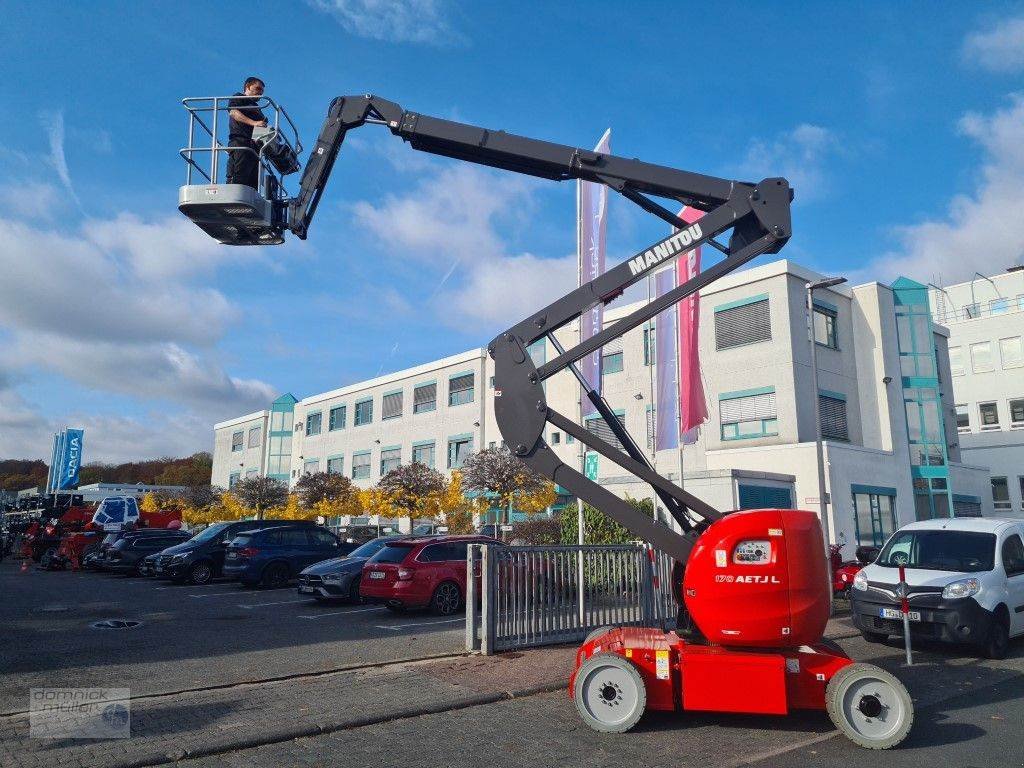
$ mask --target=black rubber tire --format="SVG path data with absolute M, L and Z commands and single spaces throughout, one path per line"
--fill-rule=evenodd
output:
M 623 733 L 632 729 L 644 714 L 646 703 L 646 689 L 642 676 L 630 661 L 614 653 L 597 653 L 585 661 L 576 672 L 572 694 L 574 702 L 582 720 L 592 729 L 604 733 Z M 593 694 L 602 688 L 611 689 L 611 695 L 604 702 Z M 601 679 L 603 673 L 609 673 L 613 679 L 609 682 Z M 616 709 L 621 703 L 626 704 L 619 717 L 614 717 L 621 712 Z
M 360 577 L 356 576 L 351 580 L 349 588 L 349 600 L 355 603 L 361 603 L 362 601 L 360 594 Z
M 431 598 L 430 605 L 431 612 L 436 615 L 445 616 L 455 615 L 463 605 L 463 598 L 457 584 L 450 581 L 445 581 L 437 586 Z
M 880 644 L 885 642 L 888 638 L 888 634 L 884 633 L 879 633 L 863 630 L 861 632 L 863 639 L 870 643 Z
M 914 704 L 904 685 L 890 673 L 874 665 L 861 663 L 854 663 L 840 669 L 829 681 L 826 688 L 826 712 L 839 731 L 856 744 L 867 749 L 883 750 L 895 747 L 904 740 L 912 728 L 914 719 Z M 882 706 L 877 713 L 863 711 L 854 706 L 860 696 L 861 701 L 876 696 L 875 705 L 881 700 Z
M 980 653 L 984 658 L 996 660 L 1004 659 L 1007 655 L 1010 641 L 1008 623 L 1003 616 L 997 615 L 992 622 L 988 633 L 979 648 Z
M 191 584 L 199 586 L 205 585 L 211 582 L 213 578 L 213 569 L 211 565 L 208 561 L 201 561 L 191 566 L 188 573 L 187 580 Z
M 279 562 L 274 562 L 266 566 L 262 573 L 260 582 L 261 586 L 268 588 L 279 588 L 285 586 L 291 578 L 290 570 L 287 564 Z

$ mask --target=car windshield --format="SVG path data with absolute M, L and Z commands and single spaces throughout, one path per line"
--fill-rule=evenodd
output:
M 371 562 L 382 563 L 401 563 L 409 554 L 413 546 L 412 544 L 394 543 L 388 543 L 370 559 Z
M 915 569 L 970 572 L 982 572 L 992 570 L 994 563 L 996 535 L 989 533 L 947 530 L 907 530 L 896 533 L 885 546 L 875 564 L 887 567 L 897 567 L 903 564 L 906 568 Z
M 377 538 L 363 544 L 350 553 L 348 557 L 359 558 L 370 558 L 387 545 L 388 539 L 384 538 Z
M 207 541 L 217 537 L 218 535 L 228 527 L 228 523 L 219 523 L 208 527 L 194 537 L 193 541 L 200 542 Z

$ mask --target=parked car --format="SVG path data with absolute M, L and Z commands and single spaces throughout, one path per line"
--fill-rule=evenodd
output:
M 240 580 L 244 586 L 282 587 L 309 565 L 336 556 L 341 548 L 341 541 L 328 530 L 319 526 L 280 524 L 279 526 L 239 532 L 227 547 L 223 572 L 226 577 Z
M 864 567 L 854 579 L 851 602 L 854 623 L 868 641 L 882 642 L 890 635 L 903 635 L 898 566 L 905 566 L 911 637 L 972 645 L 988 658 L 1004 658 L 1010 638 L 1024 635 L 1024 522 L 986 518 L 931 519 L 910 524 L 893 533 L 875 562 Z
M 107 553 L 116 542 L 130 536 L 153 536 L 160 538 L 169 533 L 185 533 L 162 528 L 142 528 L 138 529 L 129 529 L 122 531 L 106 533 L 97 546 L 88 550 L 82 560 L 81 567 L 104 571 Z M 190 534 L 186 534 L 183 538 L 178 538 L 173 544 L 177 544 L 190 539 Z
M 309 595 L 318 600 L 340 599 L 359 600 L 359 586 L 363 564 L 389 542 L 402 537 L 400 535 L 378 537 L 365 543 L 345 556 L 324 560 L 306 568 L 299 573 L 297 590 L 300 595 Z
M 367 600 L 382 603 L 391 610 L 399 612 L 409 608 L 428 607 L 438 615 L 452 615 L 463 607 L 466 593 L 466 574 L 467 544 L 476 542 L 502 545 L 496 540 L 485 536 L 467 535 L 400 539 L 389 542 L 363 566 L 360 585 L 360 596 Z
M 145 577 L 154 577 L 156 574 L 155 570 L 156 560 L 160 553 L 156 553 L 150 554 L 143 558 L 139 565 L 138 570 L 139 575 Z
M 228 543 L 241 531 L 284 525 L 302 525 L 315 526 L 314 522 L 273 520 L 241 520 L 212 524 L 188 541 L 161 553 L 156 562 L 156 576 L 180 583 L 187 581 L 196 585 L 206 584 L 221 575 Z
M 102 564 L 103 570 L 119 573 L 139 573 L 139 567 L 146 556 L 161 552 L 166 549 L 186 542 L 191 537 L 186 531 L 162 530 L 159 535 L 146 535 L 139 532 L 121 537 L 106 550 Z
M 346 526 L 341 526 L 336 529 L 336 533 L 342 541 L 352 545 L 353 549 L 375 538 L 385 535 L 391 535 L 394 533 L 391 527 L 387 526 L 363 525 L 350 525 Z

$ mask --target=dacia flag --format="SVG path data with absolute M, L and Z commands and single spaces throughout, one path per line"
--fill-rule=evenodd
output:
M 57 485 L 57 490 L 64 490 L 77 488 L 79 481 L 79 473 L 81 462 L 84 430 L 78 429 L 67 429 L 64 435 L 61 459 L 58 465 L 60 469 Z

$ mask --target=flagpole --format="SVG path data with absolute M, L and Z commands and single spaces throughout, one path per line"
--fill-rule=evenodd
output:
M 582 203 L 582 181 L 577 179 L 576 196 L 576 201 L 578 280 L 578 285 L 583 286 L 583 258 Z M 583 586 L 584 580 L 584 573 L 583 552 L 581 548 L 577 555 L 577 578 L 578 618 L 581 628 L 584 624 L 585 611 Z M 584 503 L 582 499 L 577 497 L 577 543 L 580 548 L 585 544 L 585 526 Z M 586 475 L 586 465 L 585 444 L 577 440 L 580 473 Z M 582 388 L 577 388 L 577 407 L 579 423 L 583 425 L 583 411 Z M 583 315 L 577 319 L 577 327 L 578 343 L 582 343 L 583 327 Z
M 652 458 L 652 467 L 657 473 L 657 436 L 656 421 L 658 417 L 656 408 L 655 389 L 655 361 L 650 352 L 654 329 L 652 322 L 648 321 L 645 342 L 644 356 L 647 358 L 649 374 L 649 405 L 651 416 L 648 422 L 645 415 L 645 428 L 649 425 L 650 447 Z M 653 272 L 648 272 L 647 279 L 648 304 L 653 302 Z M 658 521 L 657 506 L 657 495 L 655 487 L 651 485 L 653 518 Z

